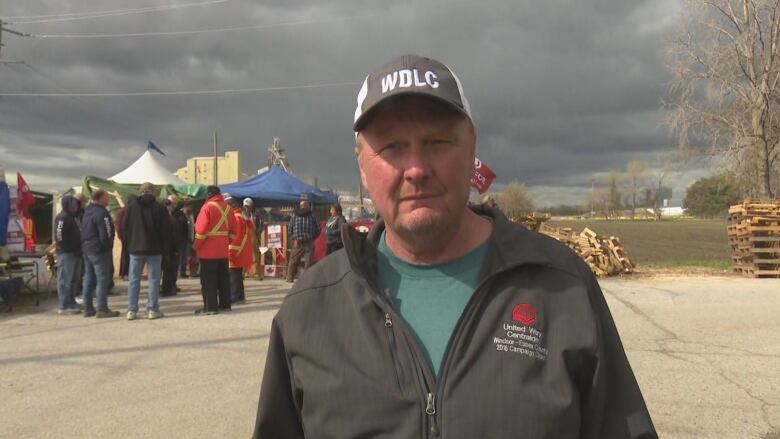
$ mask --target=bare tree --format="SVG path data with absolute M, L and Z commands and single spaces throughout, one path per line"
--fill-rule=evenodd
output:
M 497 200 L 499 206 L 508 216 L 512 216 L 530 212 L 533 211 L 533 203 L 531 198 L 526 189 L 525 185 L 516 180 L 512 180 L 498 195 Z
M 691 164 L 694 153 L 687 149 L 669 149 L 656 152 L 655 157 L 651 163 L 648 180 L 651 186 L 648 188 L 652 197 L 652 205 L 656 221 L 661 219 L 661 206 L 662 202 L 664 185 L 669 183 L 670 180 L 683 174 L 685 169 Z
M 607 209 L 609 213 L 614 219 L 618 219 L 621 206 L 621 195 L 619 187 L 623 177 L 622 173 L 618 170 L 612 170 L 603 176 L 604 181 L 607 185 Z
M 590 218 L 595 219 L 597 215 L 603 215 L 605 220 L 609 220 L 609 192 L 608 188 L 602 187 L 593 187 L 592 190 L 588 191 L 584 200 L 583 210 L 589 211 L 591 215 Z
M 635 220 L 635 214 L 637 206 L 637 197 L 641 186 L 646 178 L 648 169 L 647 163 L 641 160 L 632 160 L 628 162 L 626 169 L 626 176 L 628 181 L 631 200 L 632 211 L 631 212 L 631 220 Z
M 668 123 L 675 131 L 680 148 L 709 149 L 716 153 L 724 153 L 740 174 L 756 176 L 753 182 L 758 196 L 771 198 L 775 192 L 776 177 L 772 175 L 780 166 L 779 127 L 780 95 L 778 88 L 780 79 L 780 0 L 685 0 L 681 31 L 669 49 L 669 68 L 673 76 L 671 91 L 674 98 Z

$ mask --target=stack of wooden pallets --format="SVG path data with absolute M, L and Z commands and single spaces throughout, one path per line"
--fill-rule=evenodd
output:
M 602 236 L 587 228 L 578 233 L 568 227 L 553 227 L 544 223 L 550 218 L 549 214 L 541 215 L 534 214 L 529 216 L 523 216 L 512 218 L 516 222 L 522 224 L 530 229 L 552 237 L 566 245 L 582 258 L 596 275 L 601 277 L 633 272 L 635 265 L 628 256 L 618 237 L 612 236 L 608 237 Z
M 539 231 L 543 223 L 549 220 L 551 217 L 549 213 L 541 214 L 535 212 L 529 215 L 521 215 L 515 216 L 511 218 L 513 222 L 519 223 L 523 225 L 527 228 L 534 231 Z
M 732 259 L 734 271 L 750 277 L 769 278 L 780 278 L 780 198 L 773 201 L 755 201 L 747 198 L 743 203 L 731 206 L 729 210 L 728 235 L 730 245 L 733 251 Z

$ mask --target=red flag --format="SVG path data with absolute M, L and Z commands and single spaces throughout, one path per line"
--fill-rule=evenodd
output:
M 479 193 L 481 194 L 487 191 L 492 183 L 496 176 L 495 172 L 491 169 L 483 162 L 477 158 L 475 158 L 475 166 L 474 173 L 471 178 L 471 185 L 478 189 Z
M 25 212 L 28 206 L 32 205 L 35 201 L 34 197 L 30 188 L 22 176 L 18 171 L 17 173 L 17 186 L 18 204 L 19 212 Z

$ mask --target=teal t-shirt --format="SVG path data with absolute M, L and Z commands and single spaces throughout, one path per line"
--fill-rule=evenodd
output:
M 378 246 L 378 269 L 379 281 L 383 288 L 388 289 L 395 308 L 410 328 L 417 340 L 429 364 L 437 377 L 446 348 L 455 326 L 478 283 L 480 273 L 488 248 L 487 240 L 467 254 L 455 260 L 433 265 L 418 265 L 409 263 L 396 257 L 386 245 L 384 232 Z

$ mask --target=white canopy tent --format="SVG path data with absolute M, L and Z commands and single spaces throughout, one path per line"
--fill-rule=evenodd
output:
M 167 170 L 159 160 L 151 151 L 147 150 L 143 155 L 126 169 L 108 179 L 122 184 L 140 184 L 146 182 L 160 185 L 164 184 L 177 185 L 186 183 Z

